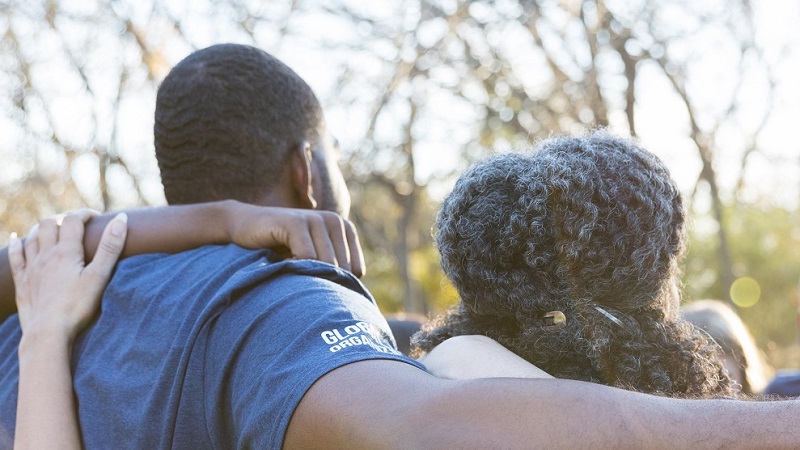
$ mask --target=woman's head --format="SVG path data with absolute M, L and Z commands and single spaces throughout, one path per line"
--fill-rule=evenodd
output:
M 469 307 L 478 315 L 485 308 L 495 314 L 505 311 L 516 314 L 520 305 L 534 307 L 543 298 L 562 296 L 570 297 L 576 305 L 584 303 L 612 307 L 623 312 L 662 305 L 671 300 L 672 284 L 676 278 L 678 259 L 683 252 L 685 216 L 679 192 L 662 163 L 653 155 L 627 141 L 604 134 L 594 134 L 584 138 L 555 138 L 542 142 L 535 151 L 525 154 L 504 154 L 479 163 L 464 174 L 444 203 L 438 217 L 435 237 L 445 271 Z
M 422 349 L 455 334 L 486 334 L 555 376 L 590 380 L 650 391 L 695 393 L 693 388 L 713 365 L 682 375 L 668 373 L 662 365 L 666 358 L 692 362 L 698 346 L 703 349 L 705 342 L 691 327 L 676 320 L 678 263 L 684 249 L 685 215 L 680 194 L 660 159 L 628 140 L 597 132 L 580 138 L 551 138 L 540 143 L 532 152 L 503 154 L 481 162 L 465 172 L 443 204 L 437 220 L 435 240 L 445 272 L 462 297 L 458 308 L 442 325 L 419 338 Z M 664 354 L 665 344 L 674 355 Z M 699 387 L 702 393 L 713 387 Z

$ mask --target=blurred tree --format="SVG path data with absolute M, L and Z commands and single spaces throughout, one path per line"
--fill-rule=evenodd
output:
M 378 100 L 370 110 L 369 126 L 350 161 L 352 179 L 362 184 L 383 186 L 394 194 L 388 197 L 402 213 L 398 216 L 381 214 L 359 224 L 364 229 L 387 230 L 378 218 L 388 218 L 399 231 L 394 249 L 402 279 L 409 275 L 407 255 L 416 250 L 408 224 L 429 223 L 418 218 L 416 195 L 430 185 L 453 175 L 443 170 L 425 178 L 416 167 L 440 126 L 463 120 L 469 132 L 452 135 L 441 151 L 458 146 L 455 170 L 484 153 L 484 147 L 494 152 L 527 145 L 533 139 L 557 132 L 572 133 L 595 126 L 613 126 L 637 135 L 636 107 L 643 71 L 667 82 L 673 98 L 683 107 L 684 127 L 702 165 L 697 182 L 706 184 L 717 232 L 718 275 L 727 287 L 733 282 L 733 263 L 724 213 L 725 206 L 716 171 L 717 133 L 734 125 L 750 144 L 742 155 L 739 170 L 742 175 L 770 113 L 767 105 L 755 125 L 742 123 L 741 110 L 746 109 L 742 96 L 744 82 L 756 71 L 769 68 L 758 45 L 749 2 L 668 2 L 556 1 L 417 0 L 397 2 L 396 15 L 378 16 L 355 2 L 335 2 L 326 9 L 332 15 L 349 18 L 353 29 L 363 30 L 362 46 L 354 45 L 364 53 L 386 48 L 382 82 L 362 78 L 355 70 L 343 70 L 338 89 L 339 101 L 350 106 L 358 100 L 346 95 L 353 84 L 374 86 L 367 96 Z M 718 47 L 692 45 L 710 39 L 726 47 L 726 63 L 733 70 L 713 99 L 690 77 Z M 426 300 L 418 300 L 412 282 L 403 284 L 405 308 L 419 312 Z M 772 98 L 773 83 L 767 75 L 766 99 Z M 375 209 L 374 202 L 363 202 L 356 196 L 356 204 Z M 390 127 L 402 133 L 380 132 Z
M 758 283 L 761 293 L 756 305 L 738 309 L 739 314 L 748 325 L 762 348 L 768 348 L 770 343 L 787 346 L 795 342 L 797 313 L 797 285 L 800 272 L 800 254 L 796 250 L 800 245 L 800 230 L 797 226 L 799 213 L 775 205 L 769 198 L 755 204 L 744 204 L 727 208 L 725 212 L 728 218 L 734 277 L 750 277 Z M 718 242 L 714 239 L 716 223 L 707 218 L 696 223 L 692 229 L 685 273 L 686 296 L 690 301 L 707 298 L 719 299 L 729 290 L 719 275 L 719 261 L 716 255 Z
M 380 2 L 345 0 L 256 2 L 244 0 L 146 1 L 56 0 L 40 1 L 0 0 L 1 65 L 0 140 L 0 189 L 4 193 L 0 232 L 29 225 L 34 217 L 84 204 L 100 209 L 163 202 L 152 156 L 152 106 L 156 84 L 171 65 L 194 49 L 222 41 L 250 43 L 272 52 L 297 69 L 320 92 L 332 129 L 344 144 L 343 165 L 354 194 L 353 216 L 362 231 L 370 266 L 365 281 L 385 307 L 416 312 L 438 310 L 455 298 L 438 270 L 430 234 L 436 204 L 460 170 L 485 154 L 527 146 L 533 139 L 600 126 L 640 136 L 648 147 L 664 156 L 698 161 L 697 186 L 689 200 L 706 208 L 716 226 L 704 242 L 713 243 L 719 285 L 729 286 L 737 270 L 726 206 L 746 198 L 750 181 L 745 175 L 753 156 L 767 156 L 760 144 L 768 125 L 778 82 L 774 72 L 786 51 L 772 51 L 757 29 L 751 2 L 744 0 L 689 1 L 555 0 L 388 0 Z M 734 188 L 720 184 L 720 165 L 738 181 Z M 662 138 L 669 133 L 684 137 L 680 146 Z

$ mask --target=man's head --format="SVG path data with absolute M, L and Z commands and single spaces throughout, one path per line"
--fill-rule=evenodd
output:
M 719 380 L 720 367 L 711 360 L 713 351 L 696 331 L 676 318 L 678 263 L 684 248 L 684 212 L 680 193 L 661 160 L 633 143 L 601 132 L 578 138 L 550 138 L 528 154 L 503 154 L 476 165 L 462 175 L 438 215 L 435 239 L 444 270 L 462 297 L 457 310 L 441 326 L 418 339 L 423 349 L 456 334 L 485 334 L 557 377 L 581 379 L 649 391 L 702 395 L 728 388 Z
M 159 88 L 156 106 L 154 131 L 156 151 L 167 201 L 174 204 L 233 199 L 251 203 L 281 206 L 315 207 L 347 213 L 349 198 L 335 160 L 334 143 L 327 131 L 321 107 L 311 88 L 292 70 L 270 55 L 258 49 L 243 45 L 221 44 L 195 52 L 175 66 Z

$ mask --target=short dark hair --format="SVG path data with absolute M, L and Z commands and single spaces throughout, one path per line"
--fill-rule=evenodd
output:
M 639 391 L 678 396 L 703 397 L 731 394 L 731 384 L 721 365 L 718 347 L 692 326 L 678 318 L 674 284 L 679 282 L 679 261 L 684 249 L 685 215 L 679 191 L 660 159 L 631 142 L 600 131 L 581 138 L 553 138 L 543 141 L 532 153 L 504 154 L 479 163 L 464 173 L 444 202 L 437 219 L 435 240 L 444 270 L 462 298 L 457 307 L 435 325 L 414 338 L 417 348 L 426 351 L 453 335 L 485 334 L 555 377 L 591 381 Z
M 159 88 L 156 103 L 154 132 L 156 153 L 167 200 L 170 204 L 193 203 L 227 199 L 254 203 L 275 186 L 284 168 L 289 152 L 305 139 L 316 140 L 323 117 L 320 104 L 310 87 L 292 70 L 274 57 L 259 49 L 244 45 L 220 44 L 195 52 L 174 67 Z

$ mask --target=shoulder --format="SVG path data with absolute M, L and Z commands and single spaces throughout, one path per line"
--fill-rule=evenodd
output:
M 239 269 L 227 279 L 223 290 L 231 294 L 224 314 L 243 314 L 270 315 L 271 322 L 280 317 L 293 318 L 292 322 L 314 319 L 319 320 L 336 320 L 342 318 L 366 318 L 371 320 L 376 318 L 385 323 L 372 296 L 355 276 L 332 265 L 310 260 L 288 260 L 276 262 L 260 260 Z
M 554 378 L 509 350 L 499 343 L 488 337 L 480 335 L 463 335 L 449 338 L 421 357 L 419 361 L 425 365 L 430 373 L 442 378 L 454 379 L 497 378 Z
M 417 365 L 399 352 L 386 322 L 369 294 L 352 275 L 329 265 L 308 261 L 285 261 L 280 263 L 251 266 L 238 272 L 228 283 L 239 288 L 231 291 L 229 304 L 211 324 L 204 354 L 205 390 L 222 404 L 230 404 L 232 410 L 246 413 L 216 421 L 236 421 L 232 434 L 240 436 L 250 447 L 279 447 L 296 406 L 309 388 L 328 373 L 355 362 L 379 359 Z M 211 408 L 221 413 L 221 408 Z
M 281 288 L 291 291 L 318 289 L 339 290 L 346 289 L 367 298 L 370 302 L 374 303 L 372 296 L 356 277 L 351 273 L 329 264 L 312 260 L 293 260 L 271 261 L 267 259 L 263 259 L 242 269 L 237 276 L 237 282 L 259 286 L 263 286 L 267 281 L 279 284 Z

